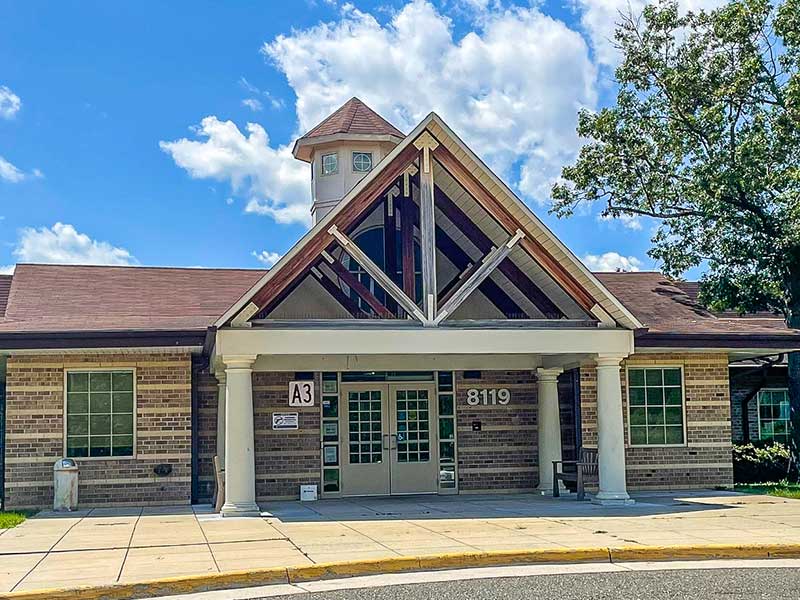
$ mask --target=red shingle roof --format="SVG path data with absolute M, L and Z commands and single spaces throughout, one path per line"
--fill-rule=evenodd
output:
M 11 275 L 0 275 L 0 317 L 4 316 L 5 314 L 9 294 L 13 276 Z
M 337 134 L 394 135 L 402 138 L 406 137 L 403 133 L 357 98 L 353 97 L 342 106 L 303 136 L 301 139 L 305 139 Z
M 703 307 L 680 286 L 659 272 L 627 272 L 625 273 L 596 273 L 597 277 L 606 288 L 624 304 L 648 329 L 650 333 L 693 334 L 707 335 L 722 334 L 759 335 L 786 335 L 800 337 L 800 333 L 787 328 L 784 320 L 778 317 L 765 318 L 757 317 L 736 317 L 730 318 L 714 314 Z
M 4 318 L 0 319 L 0 332 L 135 330 L 205 330 L 264 274 L 263 270 L 46 265 L 18 264 L 14 274 Z
M 263 270 L 44 265 L 21 264 L 17 266 L 10 288 L 5 316 L 0 318 L 0 333 L 131 331 L 203 331 L 210 326 L 267 272 Z M 597 278 L 653 333 L 701 335 L 793 336 L 800 345 L 800 333 L 787 329 L 781 318 L 722 318 L 702 308 L 675 283 L 659 273 L 638 272 L 634 273 L 596 273 Z M 4 298 L 2 288 L 10 278 L 0 276 L 0 306 Z

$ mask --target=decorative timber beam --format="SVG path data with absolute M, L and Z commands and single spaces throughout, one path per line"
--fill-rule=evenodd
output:
M 368 176 L 363 188 L 332 218 L 332 222 L 342 229 L 348 229 L 380 198 L 385 189 L 402 175 L 406 168 L 416 160 L 421 154 L 419 149 L 409 144 L 388 164 L 375 174 L 373 179 Z M 262 308 L 285 289 L 316 261 L 321 254 L 334 240 L 327 227 L 317 231 L 312 238 L 304 242 L 303 248 L 291 257 L 283 266 L 254 296 L 252 300 L 255 304 Z
M 400 190 L 399 186 L 393 186 L 386 195 L 386 199 L 383 204 L 383 243 L 385 271 L 389 274 L 392 279 L 396 279 L 398 271 L 397 254 L 397 240 L 396 217 L 397 199 L 400 194 Z M 396 314 L 397 310 L 397 303 L 389 296 L 386 303 L 389 310 Z
M 420 198 L 420 239 L 423 303 L 426 316 L 429 321 L 433 321 L 437 313 L 437 294 L 436 265 L 434 189 L 433 170 L 430 153 L 438 147 L 439 143 L 428 131 L 424 131 L 414 142 L 414 146 L 422 151 L 421 166 L 419 178 Z
M 435 319 L 437 325 L 455 311 L 469 296 L 491 273 L 510 252 L 519 241 L 525 238 L 525 234 L 520 229 L 504 244 L 487 254 L 473 273 L 455 291 L 445 304 L 441 308 Z
M 365 318 L 369 317 L 368 313 L 362 310 L 355 301 L 342 290 L 340 286 L 330 278 L 330 276 L 318 267 L 312 267 L 311 272 L 321 286 L 346 310 L 355 318 Z
M 372 308 L 378 316 L 382 318 L 392 319 L 396 317 L 370 290 L 359 281 L 357 277 L 346 268 L 342 263 L 332 256 L 325 250 L 322 255 L 325 260 L 331 269 L 337 276 Z M 357 261 L 361 264 L 361 260 Z
M 519 227 L 519 223 L 508 211 L 460 161 L 446 148 L 440 144 L 432 152 L 434 157 L 461 186 L 510 234 Z M 577 301 L 579 305 L 590 313 L 597 302 L 570 273 L 565 270 L 544 248 L 539 242 L 526 236 L 520 244 L 559 285 Z
M 485 279 L 478 288 L 507 318 L 518 318 L 526 312 L 498 285 L 492 279 Z M 436 231 L 437 247 L 462 274 L 470 268 L 473 262 L 469 255 L 437 224 Z M 457 277 L 442 289 L 441 296 L 446 294 L 464 277 L 462 275 Z M 439 300 L 444 303 L 444 298 Z M 491 245 L 487 250 L 491 249 Z
M 415 165 L 411 164 L 404 171 L 402 175 L 402 191 L 400 208 L 401 226 L 401 269 L 403 278 L 402 285 L 404 293 L 412 299 L 416 299 L 416 288 L 414 246 L 414 225 L 419 222 L 416 206 L 412 198 L 412 191 L 411 178 L 419 171 Z
M 498 270 L 534 304 L 547 318 L 558 319 L 566 316 L 517 265 L 512 262 L 510 258 L 506 258 L 500 263 Z M 436 186 L 435 193 L 435 201 L 438 209 L 483 253 L 488 253 L 493 246 L 491 239 L 450 199 L 444 191 Z
M 361 267 L 411 316 L 419 320 L 422 324 L 427 326 L 432 325 L 433 319 L 427 319 L 417 306 L 415 302 L 404 293 L 381 268 L 377 265 L 351 240 L 334 225 L 328 231 L 340 244 L 345 251 L 358 262 Z

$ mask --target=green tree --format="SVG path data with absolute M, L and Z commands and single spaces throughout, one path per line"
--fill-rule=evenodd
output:
M 604 216 L 643 215 L 660 221 L 649 254 L 662 262 L 665 274 L 676 276 L 697 265 L 708 266 L 701 280 L 701 300 L 714 309 L 771 310 L 784 315 L 790 328 L 800 329 L 800 54 L 800 0 L 787 0 L 775 7 L 765 0 L 735 0 L 715 11 L 680 15 L 676 3 L 664 2 L 646 7 L 640 16 L 622 15 L 614 37 L 623 62 L 616 70 L 618 89 L 616 105 L 596 112 L 581 111 L 577 132 L 588 140 L 574 164 L 563 169 L 563 182 L 553 186 L 554 212 L 560 216 L 570 215 L 579 203 L 602 203 Z M 789 357 L 790 393 L 794 431 L 793 454 L 797 459 L 800 449 L 800 352 Z

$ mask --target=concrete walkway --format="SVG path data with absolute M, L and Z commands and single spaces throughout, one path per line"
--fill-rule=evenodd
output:
M 556 500 L 532 495 L 387 498 L 265 503 L 261 519 L 222 519 L 205 507 L 164 507 L 133 509 L 97 509 L 67 514 L 41 513 L 16 528 L 0 532 L 0 592 L 133 582 L 167 577 L 275 567 L 302 566 L 328 562 L 473 551 L 702 544 L 800 543 L 800 500 L 709 491 L 636 496 L 637 504 L 626 508 L 600 507 L 568 497 Z

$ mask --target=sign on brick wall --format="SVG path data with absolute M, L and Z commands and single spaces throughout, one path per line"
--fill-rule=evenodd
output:
M 506 388 L 500 388 L 482 389 L 470 388 L 466 390 L 467 394 L 466 399 L 468 405 L 473 406 L 482 405 L 486 406 L 493 405 L 505 405 L 509 404 L 511 397 L 510 391 Z
M 314 381 L 291 381 L 289 384 L 289 407 L 314 407 Z

